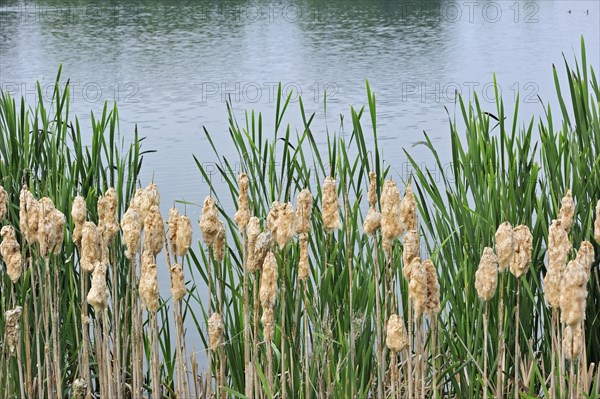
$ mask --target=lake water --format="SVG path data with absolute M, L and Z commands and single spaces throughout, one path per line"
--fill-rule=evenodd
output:
M 142 177 L 144 186 L 153 176 L 162 193 L 164 214 L 177 198 L 200 204 L 208 191 L 192 158 L 193 153 L 203 162 L 216 162 L 201 131 L 206 126 L 224 155 L 230 154 L 225 99 L 231 97 L 236 114 L 241 118 L 246 108 L 264 112 L 268 126 L 274 112 L 274 90 L 279 81 L 286 92 L 302 93 L 307 112 L 317 113 L 312 130 L 322 144 L 326 139 L 325 131 L 338 131 L 340 113 L 349 121 L 349 106 L 360 107 L 366 103 L 365 82 L 367 78 L 378 97 L 378 133 L 385 142 L 384 157 L 400 175 L 405 161 L 402 150 L 420 140 L 425 129 L 444 158 L 448 159 L 449 133 L 446 108 L 454 114 L 454 92 L 479 94 L 485 109 L 494 112 L 492 81 L 495 72 L 509 109 L 514 105 L 516 91 L 521 91 L 523 118 L 543 112 L 537 96 L 550 103 L 555 99 L 551 64 L 563 67 L 563 52 L 569 60 L 579 51 L 580 35 L 585 35 L 589 62 L 600 70 L 600 3 L 596 1 L 429 1 L 345 0 L 281 2 L 275 1 L 128 1 L 125 6 L 114 2 L 63 1 L 0 2 L 0 84 L 2 89 L 35 102 L 35 81 L 41 81 L 49 98 L 59 64 L 63 64 L 63 77 L 72 80 L 72 111 L 89 127 L 89 110 L 100 112 L 103 101 L 117 101 L 121 118 L 121 132 L 128 141 L 137 123 L 140 134 L 147 137 L 143 147 L 159 151 L 146 157 Z M 301 126 L 296 100 L 288 117 L 293 129 Z M 411 149 L 419 161 L 428 164 L 431 159 L 417 146 Z M 198 218 L 200 207 L 186 208 L 193 220 Z M 168 296 L 168 277 L 163 269 L 163 293 Z M 323 92 L 328 89 L 327 116 L 323 110 Z

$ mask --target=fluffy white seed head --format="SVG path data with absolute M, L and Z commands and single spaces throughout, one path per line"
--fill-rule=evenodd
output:
M 405 230 L 410 230 L 417 229 L 417 205 L 414 194 L 411 187 L 409 182 L 406 187 L 406 191 L 401 203 L 400 208 L 400 223 L 404 231 Z
M 165 233 L 164 222 L 158 206 L 152 206 L 144 221 L 144 250 L 150 250 L 155 255 L 160 253 L 165 243 Z
M 512 225 L 508 222 L 503 222 L 498 228 L 495 234 L 496 248 L 496 253 L 498 257 L 498 267 L 500 274 L 510 267 L 515 247 L 514 232 Z
M 181 265 L 176 263 L 172 266 L 170 270 L 171 276 L 171 290 L 174 302 L 181 300 L 185 295 L 186 291 L 184 278 L 183 269 Z
M 498 259 L 491 247 L 485 247 L 478 268 L 475 275 L 475 285 L 479 298 L 483 301 L 488 301 L 493 297 L 496 291 L 498 280 Z
M 561 321 L 567 325 L 574 326 L 582 322 L 585 318 L 585 313 L 587 294 L 587 290 L 588 274 L 585 266 L 576 260 L 572 260 L 568 264 L 563 274 L 563 278 L 561 286 L 560 299 Z
M 299 234 L 306 233 L 310 233 L 311 227 L 311 218 L 313 199 L 312 195 L 308 189 L 304 189 L 297 195 L 297 207 L 296 214 L 297 218 L 296 233 Z
M 336 183 L 335 179 L 329 175 L 325 180 L 322 187 L 322 213 L 323 227 L 326 233 L 329 234 L 340 228 L 341 224 L 339 214 L 339 200 L 337 192 Z
M 440 298 L 440 288 L 437 273 L 436 267 L 430 259 L 427 259 L 423 264 L 426 271 L 427 277 L 427 287 L 425 307 L 425 314 L 429 315 L 432 318 L 436 317 L 439 313 L 441 309 Z
M 139 293 L 143 307 L 149 312 L 156 313 L 159 307 L 159 293 L 157 271 L 157 266 L 152 251 L 146 250 L 142 257 L 141 271 L 139 285 Z
M 238 202 L 238 209 L 235 215 L 234 214 L 234 219 L 240 231 L 244 231 L 244 230 L 248 224 L 250 217 L 250 213 L 248 193 L 249 179 L 248 175 L 245 173 L 240 173 L 238 177 L 238 185 L 239 189 Z
M 416 321 L 424 312 L 427 296 L 427 272 L 419 257 L 413 259 L 410 265 L 409 299 L 411 299 L 414 311 L 414 317 Z
M 263 264 L 259 295 L 261 304 L 263 308 L 273 308 L 277 297 L 278 289 L 277 283 L 278 275 L 278 268 L 276 259 L 273 253 L 269 252 L 266 257 Z
M 87 214 L 87 206 L 85 200 L 82 196 L 78 195 L 74 200 L 72 205 L 71 214 L 74 223 L 74 227 L 72 239 L 77 246 L 81 246 L 82 233 L 83 225 L 85 222 Z
M 573 326 L 566 326 L 564 331 L 564 335 L 562 343 L 565 356 L 565 358 L 569 360 L 573 360 L 578 358 L 582 351 L 583 341 L 583 333 L 582 328 L 580 324 Z
M 22 306 L 18 306 L 13 309 L 5 312 L 5 325 L 6 343 L 8 350 L 9 355 L 14 355 L 20 346 L 20 319 L 22 311 Z
M 408 339 L 403 319 L 397 314 L 393 314 L 389 317 L 387 325 L 386 344 L 389 350 L 397 353 L 403 351 L 408 345 Z
M 4 187 L 0 185 L 0 221 L 4 219 L 5 215 L 7 214 L 8 206 L 8 194 Z
M 308 249 L 308 233 L 302 233 L 299 238 L 300 246 L 299 262 L 298 271 L 298 279 L 302 281 L 308 277 L 310 270 L 309 258 Z
M 400 214 L 401 210 L 400 203 L 400 193 L 395 182 L 391 180 L 386 180 L 381 195 L 381 229 L 383 238 L 387 240 L 392 241 L 397 238 L 403 233 L 404 229 L 400 219 Z
M 109 290 L 106 281 L 106 264 L 102 263 L 98 263 L 92 274 L 92 279 L 90 291 L 88 292 L 87 299 L 88 304 L 92 305 L 97 313 L 98 313 L 105 309 L 108 305 Z
M 219 229 L 218 212 L 215 201 L 212 197 L 209 196 L 205 198 L 203 205 L 202 214 L 199 223 L 204 243 L 211 247 L 214 241 Z
M 123 240 L 126 248 L 125 255 L 128 259 L 133 259 L 135 255 L 141 248 L 141 239 L 142 225 L 143 225 L 140 214 L 133 207 L 129 207 L 123 216 L 121 222 L 121 226 L 123 234 Z
M 527 273 L 531 262 L 533 237 L 528 227 L 524 225 L 520 225 L 514 228 L 514 239 L 515 243 L 513 255 L 510 266 L 510 270 L 513 275 L 518 278 Z
M 215 312 L 210 317 L 208 320 L 209 347 L 210 350 L 215 350 L 223 344 L 224 325 L 223 320 L 220 314 Z
M 410 265 L 415 258 L 419 257 L 420 253 L 420 236 L 416 230 L 410 230 L 403 236 L 403 274 L 407 280 L 410 280 Z
M 101 236 L 96 225 L 92 222 L 85 222 L 82 231 L 82 243 L 80 265 L 83 272 L 92 273 L 101 261 L 102 254 L 101 243 Z
M 574 213 L 575 208 L 572 194 L 570 189 L 568 189 L 566 195 L 562 198 L 561 203 L 561 207 L 559 213 L 559 218 L 561 222 L 562 227 L 568 232 L 569 231 L 573 221 Z
M 0 244 L 0 254 L 6 266 L 7 274 L 12 282 L 16 283 L 20 277 L 22 272 L 22 266 L 21 262 L 22 260 L 20 246 L 16 238 L 14 229 L 11 225 L 2 227 L 0 234 L 2 238 L 2 242 Z

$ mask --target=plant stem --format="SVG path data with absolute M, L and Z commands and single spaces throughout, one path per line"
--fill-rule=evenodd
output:
M 384 375 L 384 368 L 383 364 L 384 360 L 382 330 L 381 326 L 382 322 L 381 305 L 380 290 L 380 273 L 378 259 L 377 237 L 375 232 L 373 236 L 373 263 L 374 265 L 376 282 L 375 289 L 376 319 L 377 347 L 377 399 L 384 399 L 384 391 L 383 387 Z
M 500 284 L 499 293 L 500 295 L 498 307 L 498 351 L 496 379 L 497 379 L 496 388 L 496 399 L 503 399 L 503 385 L 504 363 L 504 344 L 505 346 L 504 337 L 504 289 L 505 273 L 502 273 L 500 279 Z
M 483 317 L 483 324 L 484 330 L 483 335 L 484 339 L 483 368 L 483 398 L 486 399 L 488 398 L 488 382 L 487 363 L 488 341 L 488 301 L 485 301 L 485 307 Z
M 285 247 L 282 249 L 283 253 L 283 268 L 281 288 L 281 299 L 280 303 L 281 311 L 281 342 L 280 347 L 281 365 L 280 386 L 282 399 L 286 399 L 287 395 L 286 353 L 286 342 L 287 338 L 286 333 L 286 322 L 285 320 L 286 312 L 286 253 Z
M 514 374 L 514 385 L 515 389 L 514 398 L 519 399 L 519 368 L 520 364 L 519 341 L 519 317 L 520 295 L 520 287 L 521 281 L 519 277 L 517 280 L 517 295 L 515 315 L 515 351 Z
M 241 232 L 243 244 L 243 285 L 244 295 L 243 299 L 244 325 L 244 353 L 245 375 L 245 394 L 247 398 L 252 399 L 254 390 L 253 383 L 254 379 L 253 374 L 253 367 L 250 350 L 251 348 L 251 332 L 250 321 L 249 298 L 248 271 L 248 247 L 246 230 L 245 229 Z

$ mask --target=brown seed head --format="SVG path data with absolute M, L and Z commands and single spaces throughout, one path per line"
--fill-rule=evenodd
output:
M 514 228 L 514 232 L 515 248 L 512 259 L 511 258 L 510 270 L 513 275 L 518 278 L 527 273 L 531 262 L 533 237 L 528 227 L 524 225 L 520 225 Z
M 498 269 L 500 273 L 503 273 L 506 269 L 510 267 L 513 256 L 513 253 L 515 249 L 515 243 L 513 227 L 509 222 L 503 222 L 498 228 L 495 234 L 496 248 L 496 253 L 498 257 Z
M 475 285 L 479 298 L 483 301 L 488 301 L 493 297 L 496 291 L 498 280 L 498 259 L 491 247 L 485 247 L 478 268 L 475 275 Z
M 416 230 L 410 230 L 403 236 L 403 262 L 404 266 L 403 271 L 404 276 L 410 281 L 410 265 L 414 258 L 419 257 L 420 251 L 420 236 Z
M 8 349 L 9 355 L 15 355 L 16 351 L 20 346 L 20 318 L 22 311 L 22 306 L 18 306 L 13 309 L 5 312 L 5 320 L 6 342 Z
M 584 266 L 589 276 L 591 268 L 595 258 L 595 253 L 593 245 L 588 241 L 582 241 L 576 257 L 577 261 Z
M 300 244 L 299 264 L 298 269 L 298 279 L 302 281 L 308 277 L 310 270 L 309 258 L 308 253 L 308 234 L 302 233 L 299 238 Z
M 215 312 L 210 317 L 208 320 L 209 347 L 209 349 L 214 350 L 223 345 L 223 341 L 224 325 L 223 320 L 220 314 Z
M 402 200 L 400 207 L 400 223 L 404 230 L 417 230 L 417 204 L 410 183 L 407 183 L 406 190 L 404 198 Z
M 121 226 L 123 234 L 123 240 L 126 247 L 125 256 L 129 259 L 133 259 L 135 255 L 140 249 L 141 239 L 142 223 L 140 215 L 133 207 L 129 207 L 123 216 L 121 222 Z
M 277 297 L 278 288 L 277 284 L 278 274 L 278 268 L 276 259 L 272 252 L 269 252 L 264 260 L 259 294 L 261 304 L 263 308 L 273 308 Z
M 297 195 L 297 207 L 296 214 L 297 218 L 296 233 L 299 234 L 306 233 L 310 233 L 311 227 L 311 215 L 312 209 L 313 199 L 312 195 L 308 189 L 304 189 Z
M 573 326 L 566 326 L 562 343 L 565 356 L 566 359 L 570 360 L 577 359 L 581 353 L 582 350 L 583 332 L 580 324 Z
M 325 180 L 322 187 L 322 213 L 323 227 L 326 233 L 329 234 L 340 228 L 341 224 L 339 214 L 339 200 L 336 187 L 336 182 L 334 178 L 329 175 Z
M 377 211 L 374 207 L 370 207 L 366 217 L 363 224 L 363 229 L 366 235 L 371 235 L 375 234 L 377 230 L 381 227 L 381 217 L 382 219 L 381 213 Z
M 435 266 L 431 260 L 427 259 L 423 264 L 426 271 L 427 277 L 427 290 L 425 308 L 425 314 L 426 314 L 433 318 L 439 314 L 441 308 L 440 301 L 440 288 L 438 280 L 437 273 Z
M 203 206 L 202 213 L 199 223 L 204 243 L 211 247 L 214 241 L 219 229 L 218 212 L 215 201 L 212 197 L 209 196 L 205 198 Z
M 192 243 L 192 223 L 190 218 L 185 215 L 181 215 L 177 223 L 177 234 L 176 245 L 177 249 L 175 253 L 177 256 L 182 257 L 186 256 Z
M 238 197 L 238 209 L 234 217 L 234 219 L 240 231 L 244 231 L 244 230 L 248 224 L 250 217 L 249 201 L 248 194 L 249 179 L 247 173 L 240 173 L 238 177 L 239 194 Z
M 369 175 L 369 187 L 367 195 L 368 200 L 370 207 L 375 208 L 377 204 L 377 180 L 376 173 L 370 170 Z
M 273 242 L 271 234 L 268 230 L 259 234 L 257 238 L 253 254 L 251 258 L 251 262 L 248 264 L 248 271 L 253 272 L 262 269 L 265 258 L 269 252 Z
M 8 195 L 6 191 L 3 186 L 0 185 L 0 221 L 4 218 L 7 213 L 8 205 Z
M 176 263 L 172 266 L 170 270 L 171 274 L 171 290 L 174 302 L 181 300 L 185 295 L 186 291 L 183 270 L 181 265 Z
M 261 319 L 263 326 L 263 331 L 264 337 L 267 342 L 271 342 L 273 338 L 275 326 L 274 309 L 272 308 L 263 308 L 263 313 Z
M 427 296 L 427 272 L 419 257 L 413 259 L 410 265 L 409 297 L 412 301 L 414 312 L 415 321 L 424 313 Z
M 225 256 L 226 242 L 226 231 L 223 222 L 218 221 L 218 228 L 213 245 L 213 248 L 215 259 L 219 263 L 223 262 Z
M 168 227 L 167 239 L 170 244 L 172 253 L 176 256 L 177 250 L 177 246 L 178 224 L 180 216 L 178 209 L 174 207 L 169 210 L 167 223 Z
M 98 220 L 98 226 L 101 232 L 103 240 L 106 246 L 108 246 L 113 238 L 117 233 L 119 229 L 119 225 L 117 221 L 117 194 L 114 188 L 111 187 L 106 191 L 105 195 L 100 197 L 97 204 Z
M 258 218 L 254 216 L 252 216 L 249 221 L 247 228 L 247 253 L 246 266 L 249 272 L 255 271 L 249 269 L 254 266 L 254 255 L 256 244 L 257 239 L 261 231 L 260 222 Z
M 559 307 L 560 297 L 560 287 L 562 279 L 562 274 L 567 262 L 568 255 L 572 248 L 572 246 L 568 239 L 567 233 L 562 226 L 560 219 L 555 219 L 549 227 L 548 246 L 548 259 L 547 272 L 544 278 L 544 289 L 545 299 L 548 306 L 555 308 Z
M 7 273 L 12 282 L 16 283 L 20 277 L 22 272 L 20 245 L 16 239 L 14 228 L 10 225 L 2 227 L 0 234 L 2 238 L 2 243 L 0 243 L 0 254 L 6 266 Z
M 92 222 L 85 222 L 82 231 L 82 243 L 80 264 L 82 271 L 89 273 L 93 272 L 101 260 L 101 237 L 96 225 Z
M 585 266 L 576 260 L 572 260 L 568 264 L 563 274 L 560 296 L 561 321 L 567 325 L 574 326 L 582 322 L 585 318 L 585 313 L 587 294 L 587 290 L 588 274 Z
M 92 274 L 92 279 L 90 291 L 88 292 L 87 299 L 88 304 L 92 305 L 97 313 L 105 309 L 108 304 L 109 290 L 106 281 L 106 264 L 102 263 L 98 263 Z
M 158 206 L 152 206 L 144 221 L 144 249 L 149 250 L 155 255 L 160 253 L 165 243 L 165 235 L 164 222 Z
M 408 345 L 408 339 L 403 319 L 397 314 L 392 314 L 389 318 L 387 325 L 386 344 L 389 350 L 397 353 L 403 351 Z
M 282 204 L 279 212 L 279 216 L 277 219 L 277 233 L 276 240 L 280 249 L 283 249 L 288 242 L 292 239 L 296 231 L 296 219 L 295 212 L 291 203 Z
M 142 259 L 142 264 L 139 285 L 139 293 L 143 307 L 149 312 L 156 313 L 159 307 L 159 293 L 157 272 L 157 268 L 152 251 L 145 250 Z
M 403 233 L 404 229 L 400 219 L 400 193 L 395 182 L 391 180 L 386 180 L 381 195 L 381 227 L 383 238 L 389 240 L 393 240 L 399 237 Z
M 561 222 L 562 227 L 568 232 L 572 224 L 574 215 L 574 203 L 572 194 L 570 189 L 568 189 L 566 195 L 562 198 L 560 211 L 559 212 L 559 218 Z
M 85 221 L 87 213 L 87 208 L 85 200 L 82 196 L 78 195 L 74 200 L 72 206 L 71 214 L 74 224 L 73 237 L 73 241 L 79 248 L 81 245 L 82 233 L 83 225 Z

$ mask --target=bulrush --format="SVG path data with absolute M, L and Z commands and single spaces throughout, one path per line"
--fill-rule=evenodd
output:
M 386 180 L 381 195 L 381 227 L 383 238 L 390 242 L 399 237 L 403 231 L 403 227 L 400 221 L 400 193 L 395 182 L 391 180 Z
M 513 275 L 518 278 L 527 273 L 531 262 L 533 237 L 528 227 L 524 225 L 520 225 L 514 228 L 514 250 L 510 265 L 510 270 Z
M 183 298 L 186 291 L 183 270 L 180 264 L 177 263 L 172 266 L 170 270 L 171 274 L 171 290 L 173 298 L 175 302 Z
M 74 243 L 79 247 L 81 246 L 82 234 L 83 226 L 85 222 L 87 213 L 87 208 L 85 200 L 82 196 L 78 195 L 73 201 L 71 212 L 71 214 L 74 224 L 73 236 L 72 237 Z
M 581 242 L 580 247 L 577 254 L 576 259 L 580 264 L 584 266 L 589 276 L 593 262 L 594 262 L 595 254 L 593 245 L 588 241 Z
M 141 240 L 142 222 L 140 215 L 134 207 L 130 207 L 123 216 L 121 222 L 121 226 L 123 233 L 123 240 L 126 248 L 125 255 L 128 259 L 133 259 L 135 255 L 140 249 Z
M 20 193 L 20 229 L 21 233 L 27 242 L 31 244 L 37 242 L 37 232 L 40 220 L 40 214 L 39 203 L 28 189 L 26 185 L 24 185 Z
M 401 225 L 404 230 L 417 230 L 417 205 L 410 183 L 407 183 L 406 190 L 400 206 L 400 221 Z
M 106 281 L 106 264 L 102 263 L 98 263 L 92 274 L 92 280 L 90 289 L 87 296 L 87 302 L 94 307 L 95 311 L 99 314 L 107 307 L 108 303 L 109 292 Z
M 263 331 L 264 337 L 267 342 L 272 341 L 274 333 L 275 320 L 274 317 L 274 308 L 263 308 L 263 313 L 261 317 L 261 322 L 263 325 Z
M 50 198 L 44 197 L 39 201 L 40 216 L 37 235 L 40 246 L 40 251 L 43 257 L 47 257 L 49 253 L 57 254 L 61 252 L 64 235 L 64 230 L 65 218 L 63 214 L 55 208 Z
M 19 347 L 20 337 L 20 318 L 22 311 L 22 306 L 18 306 L 13 309 L 5 312 L 5 322 L 6 344 L 10 355 L 14 355 Z
M 139 295 L 142 301 L 142 306 L 150 312 L 155 313 L 159 307 L 159 296 L 157 272 L 157 268 L 153 253 L 149 250 L 145 250 L 142 256 L 141 271 L 139 285 Z
M 599 200 L 596 207 L 595 227 L 594 232 L 595 239 L 598 244 L 600 244 L 600 200 Z
M 498 269 L 500 273 L 503 273 L 506 269 L 510 267 L 511 262 L 515 248 L 514 231 L 512 225 L 508 222 L 503 222 L 498 228 L 495 234 L 496 252 L 498 259 Z
M 396 352 L 400 352 L 407 348 L 408 344 L 408 339 L 403 319 L 397 314 L 391 314 L 388 320 L 387 326 L 386 345 L 389 350 Z
M 581 353 L 582 349 L 583 332 L 580 324 L 573 326 L 567 326 L 564 330 L 564 335 L 562 343 L 564 355 L 566 359 L 570 360 L 574 360 L 578 358 Z
M 247 173 L 240 173 L 238 177 L 238 185 L 239 189 L 238 202 L 238 209 L 235 214 L 234 219 L 240 231 L 243 231 L 249 223 L 250 215 L 248 193 L 249 179 Z
M 414 258 L 419 257 L 420 249 L 420 238 L 418 232 L 415 230 L 410 230 L 403 236 L 403 274 L 406 279 L 410 280 L 410 265 Z
M 566 195 L 562 198 L 561 203 L 561 207 L 559 213 L 559 219 L 561 220 L 561 224 L 565 231 L 568 232 L 572 224 L 574 215 L 574 203 L 572 194 L 570 189 L 568 189 Z
M 336 183 L 335 179 L 329 175 L 325 180 L 322 187 L 322 213 L 323 227 L 326 233 L 329 234 L 340 228 L 339 207 L 339 199 L 337 194 Z
M 269 252 L 266 257 L 263 264 L 259 296 L 260 296 L 260 301 L 263 308 L 274 308 L 278 290 L 277 284 L 278 274 L 278 268 L 276 259 L 273 253 Z
M 22 272 L 21 260 L 22 260 L 19 243 L 16 240 L 14 228 L 11 226 L 4 226 L 0 231 L 0 235 L 2 238 L 2 243 L 0 243 L 0 253 L 5 264 L 8 276 L 13 283 L 16 283 L 20 277 Z
M 497 287 L 498 279 L 498 259 L 491 247 L 485 247 L 478 268 L 475 274 L 475 285 L 479 298 L 484 301 L 490 300 L 494 295 Z
M 256 270 L 254 259 L 254 254 L 258 237 L 261 232 L 260 222 L 258 218 L 254 216 L 252 216 L 249 221 L 247 228 L 247 250 L 248 256 L 247 267 L 249 272 L 252 272 Z
M 297 203 L 296 218 L 297 216 L 296 233 L 299 234 L 306 234 L 310 233 L 311 227 L 311 218 L 313 199 L 312 195 L 308 189 L 304 189 L 297 195 Z
M 199 223 L 204 243 L 210 246 L 212 245 L 218 232 L 219 228 L 218 213 L 215 201 L 212 197 L 208 196 L 204 200 L 201 217 Z
M 291 203 L 287 202 L 289 203 L 282 204 L 279 212 L 279 216 L 277 220 L 277 232 L 276 241 L 280 249 L 283 249 L 288 242 L 292 239 L 295 234 L 296 230 L 296 219 L 295 212 Z
M 5 216 L 7 212 L 8 206 L 8 196 L 6 191 L 3 186 L 0 185 L 0 220 L 4 219 Z
M 273 238 L 276 239 L 277 235 L 277 229 L 279 224 L 278 222 L 280 211 L 283 205 L 280 201 L 273 201 L 267 215 L 266 222 L 266 227 L 270 232 Z
M 300 245 L 300 249 L 298 271 L 298 279 L 302 281 L 308 277 L 310 269 L 308 251 L 308 234 L 304 233 L 301 233 L 299 239 Z
M 427 272 L 419 257 L 417 257 L 412 260 L 410 267 L 409 297 L 413 305 L 414 313 L 414 319 L 417 320 L 424 312 L 427 299 Z
M 222 318 L 220 314 L 215 312 L 210 317 L 208 320 L 209 349 L 214 350 L 218 348 L 223 344 L 223 340 L 224 324 Z
M 218 229 L 213 244 L 213 248 L 215 260 L 220 263 L 223 262 L 225 256 L 226 242 L 226 232 L 225 227 L 222 221 L 218 221 Z
M 568 264 L 564 272 L 560 295 L 561 321 L 570 326 L 574 326 L 580 323 L 584 320 L 587 294 L 587 290 L 588 274 L 585 266 L 576 260 L 572 260 Z
M 427 286 L 425 308 L 425 313 L 432 318 L 439 314 L 440 310 L 440 288 L 438 280 L 437 273 L 435 266 L 431 260 L 427 259 L 423 264 L 426 271 L 427 279 Z
M 572 246 L 568 238 L 568 234 L 563 227 L 560 219 L 555 219 L 549 227 L 548 244 L 548 259 L 547 272 L 544 278 L 544 293 L 546 302 L 550 307 L 555 308 L 559 307 L 560 303 L 560 289 L 563 271 L 567 263 L 567 259 Z
M 144 221 L 144 250 L 149 250 L 155 255 L 161 252 L 165 242 L 165 237 L 164 222 L 159 210 L 159 207 L 155 205 L 151 207 Z
M 258 235 L 254 248 L 253 254 L 251 257 L 251 261 L 248 266 L 248 271 L 253 272 L 262 269 L 263 264 L 272 244 L 272 234 L 268 231 L 264 231 Z
M 108 246 L 113 238 L 119 230 L 119 225 L 117 221 L 117 204 L 118 206 L 117 198 L 117 194 L 114 188 L 110 187 L 106 192 L 104 196 L 100 196 L 97 203 L 98 219 L 98 226 L 101 232 L 103 240 L 105 245 Z
M 176 251 L 175 252 L 176 255 L 182 257 L 186 256 L 192 243 L 192 226 L 191 219 L 185 215 L 181 215 L 178 220 L 177 224 Z
M 177 250 L 177 246 L 178 224 L 180 216 L 178 209 L 174 207 L 169 210 L 167 223 L 168 227 L 167 237 L 169 244 L 170 242 L 171 250 L 175 256 Z
M 381 228 L 381 213 L 376 209 L 377 201 L 377 189 L 376 184 L 377 182 L 375 173 L 371 171 L 369 174 L 369 178 L 370 182 L 368 191 L 367 195 L 369 204 L 369 209 L 366 217 L 363 224 L 363 228 L 364 232 L 368 235 L 372 235 Z
M 80 262 L 81 269 L 85 272 L 90 273 L 94 271 L 101 259 L 101 238 L 96 225 L 92 222 L 85 222 L 82 231 L 82 246 L 81 250 L 82 254 Z
M 160 194 L 157 187 L 155 183 L 150 183 L 146 188 L 142 189 L 138 189 L 133 197 L 130 202 L 130 207 L 133 207 L 140 215 L 142 222 L 144 222 L 146 217 L 150 211 L 153 206 L 160 206 Z

